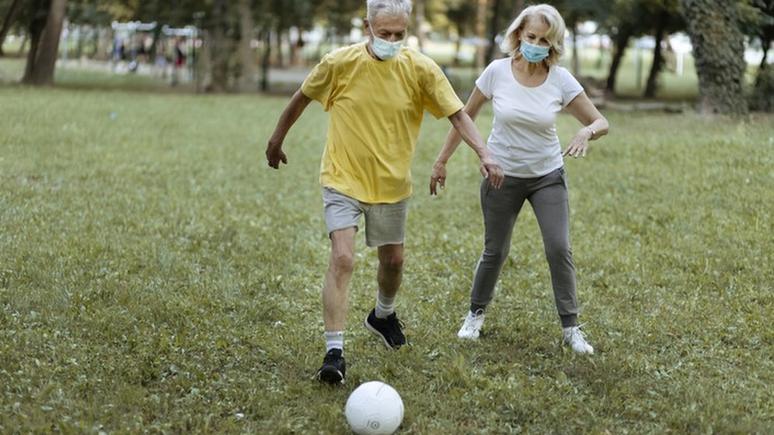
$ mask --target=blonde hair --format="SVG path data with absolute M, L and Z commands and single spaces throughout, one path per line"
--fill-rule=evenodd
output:
M 548 26 L 548 30 L 546 36 L 550 44 L 550 50 L 549 55 L 544 61 L 550 66 L 558 63 L 564 53 L 564 39 L 566 27 L 564 20 L 559 13 L 553 6 L 546 4 L 540 4 L 525 8 L 511 24 L 507 30 L 500 46 L 502 52 L 512 57 L 521 57 L 520 53 L 521 41 L 520 36 L 526 24 L 532 20 L 540 20 Z

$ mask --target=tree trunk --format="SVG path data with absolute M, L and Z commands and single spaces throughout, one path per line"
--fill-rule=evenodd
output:
M 275 29 L 273 41 L 275 45 L 274 52 L 275 53 L 274 58 L 275 62 L 274 63 L 276 67 L 281 68 L 285 68 L 286 64 L 283 47 L 283 42 L 285 39 L 286 29 L 282 26 L 279 23 Z
M 484 45 L 484 41 L 486 41 L 486 21 L 488 9 L 487 0 L 477 0 L 477 11 L 476 34 L 477 39 L 476 56 L 476 69 L 483 70 L 486 65 L 486 48 Z
M 210 37 L 211 69 L 211 81 L 208 90 L 215 93 L 224 92 L 228 86 L 228 62 L 229 56 L 227 48 L 226 37 L 224 28 L 225 10 L 225 6 L 223 0 L 219 0 L 213 5 L 212 28 L 209 33 Z
M 424 0 L 415 0 L 414 4 L 415 18 L 414 31 L 417 38 L 419 52 L 424 52 L 425 39 L 425 35 L 423 30 L 424 24 Z
M 581 72 L 579 52 L 578 48 L 578 44 L 577 33 L 578 33 L 577 20 L 572 19 L 571 29 L 572 45 L 572 61 L 571 66 L 574 77 L 580 77 Z
M 254 82 L 255 70 L 255 58 L 251 44 L 254 34 L 254 25 L 251 10 L 251 0 L 239 0 L 237 6 L 240 17 L 240 29 L 241 39 L 239 44 L 240 60 L 240 75 L 237 81 L 236 87 L 238 92 L 250 92 L 256 89 Z
M 297 31 L 297 36 L 296 41 L 291 41 L 291 46 L 294 47 L 292 62 L 292 66 L 303 66 L 305 62 L 304 61 L 303 50 L 305 43 L 303 38 L 304 30 L 303 26 L 298 26 Z
M 202 93 L 209 89 L 212 78 L 211 76 L 212 70 L 212 60 L 211 39 L 208 31 L 198 32 L 202 42 L 199 52 L 194 61 L 194 75 L 195 89 L 197 93 Z
M 35 56 L 36 60 L 31 69 L 29 76 L 25 76 L 25 83 L 40 86 L 45 86 L 52 85 L 54 81 L 54 73 L 59 49 L 59 45 L 66 9 L 66 0 L 52 0 L 41 39 L 37 49 L 36 56 L 31 49 L 30 56 Z
M 516 0 L 513 4 L 512 14 L 511 21 L 513 21 L 526 7 L 526 0 Z
M 29 38 L 24 38 L 29 40 L 30 46 L 27 56 L 27 61 L 25 67 L 25 72 L 21 83 L 31 84 L 33 73 L 35 71 L 38 59 L 38 54 L 40 43 L 46 23 L 46 16 L 38 16 L 33 18 L 29 26 Z
M 763 56 L 761 62 L 759 66 L 759 74 L 766 69 L 768 63 L 767 61 L 770 45 L 771 47 L 772 42 L 771 38 L 765 37 L 761 41 Z
M 454 57 L 452 63 L 453 66 L 459 66 L 460 62 L 461 55 L 463 29 L 461 23 L 456 23 L 457 34 L 457 38 L 455 44 L 455 52 Z
M 615 93 L 615 89 L 618 70 L 632 35 L 632 28 L 629 26 L 619 28 L 619 29 L 614 41 L 615 49 L 607 79 L 605 90 L 606 96 L 613 96 Z
M 489 35 L 489 44 L 486 58 L 488 63 L 491 62 L 497 58 L 499 51 L 495 40 L 500 29 L 500 25 L 499 21 L 501 13 L 501 0 L 494 0 L 493 9 L 488 33 Z
M 656 93 L 658 76 L 662 69 L 664 59 L 661 47 L 664 36 L 670 15 L 668 11 L 663 8 L 659 13 L 658 21 L 656 26 L 655 37 L 655 44 L 652 64 L 648 79 L 647 78 L 646 88 L 643 96 L 646 98 L 654 98 Z
M 692 44 L 699 84 L 700 110 L 701 114 L 745 114 L 748 110 L 743 91 L 743 80 L 746 67 L 744 56 L 744 37 L 739 27 L 737 7 L 734 3 L 730 4 L 725 0 L 680 0 Z
M 23 3 L 23 0 L 13 0 L 4 20 L 3 21 L 2 28 L 0 28 L 0 56 L 4 56 L 4 53 L 2 49 L 5 39 L 9 31 L 11 26 L 15 23 L 17 17 Z

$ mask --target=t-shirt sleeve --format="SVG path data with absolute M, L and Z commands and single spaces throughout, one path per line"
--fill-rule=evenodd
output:
M 334 69 L 334 62 L 331 54 L 326 54 L 305 79 L 301 87 L 301 92 L 308 97 L 322 104 L 327 112 L 331 106 L 331 96 L 334 85 L 335 78 Z
M 493 96 L 494 90 L 494 83 L 495 79 L 494 68 L 495 63 L 490 63 L 479 77 L 475 82 L 476 86 L 487 99 L 491 100 Z
M 562 93 L 562 107 L 566 107 L 570 103 L 584 90 L 582 86 L 576 78 L 566 69 L 562 67 L 558 67 L 556 71 L 560 73 L 560 82 Z
M 464 105 L 457 95 L 447 78 L 439 67 L 433 61 L 427 61 L 423 66 L 422 80 L 419 82 L 425 95 L 424 102 L 424 108 L 433 115 L 437 119 L 450 116 L 462 109 Z

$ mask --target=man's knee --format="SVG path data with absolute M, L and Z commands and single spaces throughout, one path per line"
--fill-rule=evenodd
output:
M 402 252 L 393 252 L 389 253 L 381 254 L 379 257 L 380 264 L 385 268 L 391 270 L 397 271 L 401 271 L 403 266 L 404 261 L 404 257 Z
M 349 252 L 332 252 L 330 260 L 330 266 L 333 271 L 338 274 L 350 274 L 354 271 L 355 262 L 353 253 Z

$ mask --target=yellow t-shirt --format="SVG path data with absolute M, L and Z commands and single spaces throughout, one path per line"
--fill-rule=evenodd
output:
M 328 53 L 308 76 L 300 89 L 306 96 L 321 103 L 330 114 L 326 144 L 322 159 L 320 181 L 323 185 L 365 203 L 395 203 L 410 196 L 412 190 L 410 168 L 424 112 L 428 111 L 436 118 L 447 117 L 459 111 L 463 105 L 439 67 L 428 57 L 404 46 L 397 57 L 388 61 L 376 61 L 367 52 L 366 43 L 360 43 Z

